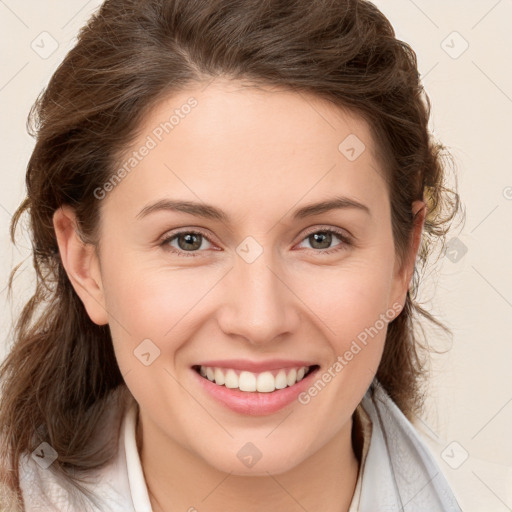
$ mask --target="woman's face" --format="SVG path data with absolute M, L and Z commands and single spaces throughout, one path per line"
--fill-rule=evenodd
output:
M 218 470 L 240 474 L 280 473 L 294 467 L 351 427 L 351 415 L 376 374 L 383 349 L 387 324 L 403 307 L 412 267 L 400 270 L 393 244 L 389 198 L 370 132 L 364 121 L 306 94 L 242 87 L 238 82 L 219 81 L 176 95 L 157 106 L 147 118 L 134 145 L 121 159 L 126 168 L 96 193 L 101 198 L 100 250 L 96 276 L 97 288 L 81 295 L 90 315 L 98 323 L 109 323 L 119 367 L 130 390 L 140 406 L 142 428 L 187 450 Z M 211 366 L 210 375 L 227 378 L 233 388 L 212 382 L 196 371 L 199 364 Z M 295 384 L 293 368 L 312 366 L 317 369 Z M 240 391 L 236 385 L 249 390 L 257 379 L 265 391 Z

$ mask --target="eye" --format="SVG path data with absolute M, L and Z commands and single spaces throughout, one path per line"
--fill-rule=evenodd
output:
M 317 229 L 308 233 L 301 243 L 309 242 L 312 250 L 317 250 L 314 252 L 319 252 L 322 254 L 330 254 L 338 251 L 347 249 L 351 245 L 351 241 L 348 235 L 339 230 L 332 228 L 321 229 L 315 228 Z M 332 242 L 337 238 L 341 241 L 333 246 L 332 247 Z
M 188 230 L 190 231 L 183 231 L 175 233 L 165 237 L 162 241 L 160 245 L 169 250 L 184 256 L 197 256 L 193 252 L 197 252 L 201 249 L 206 250 L 210 247 L 204 247 L 204 242 L 211 243 L 207 237 L 202 232 Z
M 172 233 L 165 237 L 160 243 L 163 248 L 181 256 L 190 257 L 195 257 L 203 250 L 212 248 L 212 244 L 207 236 L 203 232 L 192 230 L 183 230 L 183 231 Z M 301 243 L 309 242 L 311 246 L 309 250 L 323 254 L 330 254 L 338 251 L 345 250 L 352 245 L 351 240 L 343 231 L 332 228 L 317 228 L 308 233 Z M 332 246 L 333 241 L 337 238 L 340 242 Z M 210 245 L 205 247 L 205 243 Z

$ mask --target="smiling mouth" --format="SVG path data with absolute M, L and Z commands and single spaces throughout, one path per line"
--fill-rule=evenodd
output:
M 269 393 L 293 386 L 311 373 L 319 368 L 319 365 L 303 366 L 278 369 L 256 373 L 237 369 L 213 367 L 194 365 L 192 368 L 203 378 L 219 386 L 251 393 L 257 392 L 264 393 Z

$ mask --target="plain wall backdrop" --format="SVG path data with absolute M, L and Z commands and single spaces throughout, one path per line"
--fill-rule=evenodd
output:
M 412 46 L 416 53 L 424 87 L 432 102 L 431 128 L 435 137 L 448 147 L 455 160 L 459 194 L 466 210 L 466 223 L 455 230 L 446 253 L 421 285 L 428 308 L 453 330 L 452 341 L 437 330 L 429 330 L 429 341 L 434 347 L 449 349 L 445 354 L 432 356 L 432 374 L 425 413 L 415 423 L 437 458 L 441 469 L 450 482 L 465 512 L 503 512 L 512 510 L 512 275 L 510 254 L 512 249 L 512 164 L 510 119 L 512 115 L 512 0 L 380 0 L 375 3 L 391 21 L 398 37 Z M 0 69 L 1 147 L 0 190 L 0 305 L 2 312 L 0 358 L 4 356 L 11 342 L 11 323 L 33 289 L 34 276 L 31 265 L 30 242 L 25 235 L 18 236 L 18 248 L 9 243 L 9 226 L 13 212 L 25 196 L 24 173 L 34 142 L 26 132 L 25 124 L 29 109 L 66 53 L 74 44 L 78 30 L 102 2 L 98 0 L 0 0 L 0 39 L 3 60 Z M 14 297 L 8 301 L 6 284 L 11 270 L 18 262 L 22 265 L 14 283 Z

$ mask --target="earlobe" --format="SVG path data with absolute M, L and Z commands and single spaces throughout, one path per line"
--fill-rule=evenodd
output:
M 394 295 L 395 299 L 395 303 L 399 303 L 402 309 L 405 303 L 407 292 L 411 283 L 414 271 L 416 259 L 421 242 L 424 224 L 427 210 L 427 206 L 425 202 L 420 200 L 415 200 L 412 205 L 413 223 L 413 229 L 411 235 L 409 250 L 406 259 L 402 264 L 400 268 L 396 267 L 395 283 L 398 284 L 399 289 Z
M 73 209 L 68 206 L 62 206 L 54 212 L 53 223 L 59 249 L 61 260 L 70 281 L 75 291 L 80 298 L 91 320 L 98 325 L 104 325 L 108 323 L 108 315 L 106 309 L 98 257 L 94 245 L 85 243 L 80 236 L 76 216 Z
M 411 236 L 410 261 L 408 263 L 406 282 L 407 288 L 409 288 L 413 274 L 418 251 L 420 247 L 422 236 L 427 210 L 427 204 L 423 201 L 415 200 L 412 207 L 413 219 L 413 230 Z

